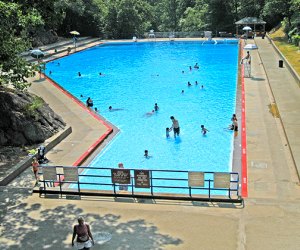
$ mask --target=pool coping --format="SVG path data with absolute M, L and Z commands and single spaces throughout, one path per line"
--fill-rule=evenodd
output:
M 79 166 L 83 164 L 83 163 L 88 164 L 101 152 L 106 145 L 103 145 L 103 141 L 107 139 L 109 143 L 115 136 L 120 130 L 114 125 L 106 120 L 106 119 L 85 106 L 82 102 L 65 89 L 59 84 L 49 77 L 44 74 L 42 74 L 44 78 L 69 98 L 104 125 L 108 130 L 93 143 L 71 166 Z M 236 95 L 238 98 L 238 88 L 240 78 L 241 80 L 241 97 L 242 107 L 240 107 L 242 111 L 241 119 L 242 123 L 242 131 L 241 136 L 242 146 L 241 165 L 234 166 L 234 156 L 237 152 L 240 153 L 236 144 L 237 144 L 233 138 L 233 148 L 231 164 L 231 171 L 236 171 L 240 173 L 241 193 L 242 197 L 248 197 L 247 184 L 247 168 L 246 145 L 246 140 L 245 117 L 245 107 L 244 84 L 244 75 L 243 68 L 239 66 L 237 80 L 237 90 Z M 96 44 L 89 47 L 82 48 L 81 50 L 75 51 L 72 54 L 76 53 L 80 52 L 93 47 L 101 45 L 117 43 L 121 43 L 121 41 L 105 42 L 102 41 L 98 44 Z M 56 58 L 49 58 L 46 63 L 65 57 L 71 54 L 65 54 L 60 57 Z M 241 54 L 241 43 L 239 40 L 238 44 L 239 48 L 238 59 L 240 58 Z M 236 100 L 236 108 L 238 104 L 237 97 Z M 167 42 L 169 41 L 163 40 L 161 42 Z M 133 41 L 124 41 L 128 43 Z M 142 41 L 145 42 L 150 42 L 148 41 Z
M 113 125 L 98 114 L 96 113 L 92 110 L 87 107 L 78 99 L 56 82 L 55 81 L 44 74 L 44 76 L 49 83 L 50 83 L 69 98 L 82 108 L 102 124 L 107 128 L 107 131 L 103 134 L 81 155 L 72 165 L 73 166 L 79 166 L 84 162 L 87 160 L 87 159 L 96 149 L 114 130 L 114 128 L 118 128 L 117 127 Z

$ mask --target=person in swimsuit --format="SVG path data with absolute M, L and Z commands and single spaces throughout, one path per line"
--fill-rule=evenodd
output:
M 155 103 L 154 108 L 155 111 L 158 111 L 159 109 L 158 105 L 159 104 Z
M 166 137 L 169 138 L 170 137 L 169 132 L 170 130 L 167 126 L 166 131 Z
M 170 118 L 172 121 L 172 125 L 169 130 L 171 131 L 173 128 L 174 134 L 174 138 L 176 138 L 176 134 L 178 137 L 180 133 L 180 129 L 178 120 L 175 119 L 174 116 L 171 116 Z
M 73 247 L 74 245 L 74 240 L 77 235 L 76 244 L 77 249 L 82 249 L 87 250 L 91 248 L 94 244 L 93 236 L 92 236 L 89 225 L 85 223 L 83 218 L 79 216 L 78 221 L 78 225 L 75 225 L 73 229 L 72 244 Z
M 232 124 L 231 124 L 229 129 L 234 131 L 237 132 L 238 130 L 238 124 L 237 120 L 233 120 Z
M 86 102 L 87 107 L 93 107 L 93 102 L 91 98 L 89 96 Z
M 33 157 L 32 166 L 32 168 L 36 181 L 37 184 L 39 180 L 38 172 L 39 170 L 39 165 L 38 161 L 36 157 Z
M 247 53 L 245 57 L 243 59 L 242 57 L 241 64 L 245 63 L 244 62 L 245 59 L 246 61 L 246 63 L 251 64 L 251 56 L 249 51 L 247 51 Z
M 237 121 L 237 119 L 236 114 L 233 114 L 231 120 L 232 122 Z

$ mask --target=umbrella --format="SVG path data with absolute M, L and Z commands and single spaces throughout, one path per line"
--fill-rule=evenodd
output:
M 251 50 L 258 49 L 258 47 L 254 44 L 248 44 L 243 48 L 246 50 Z
M 77 31 L 71 31 L 70 34 L 75 35 L 79 35 L 81 34 Z
M 246 25 L 243 29 L 243 31 L 251 31 L 253 29 L 251 27 L 247 26 Z
M 42 50 L 37 49 L 35 50 L 31 50 L 30 53 L 31 56 L 38 59 L 44 57 L 45 56 L 44 52 L 40 51 Z

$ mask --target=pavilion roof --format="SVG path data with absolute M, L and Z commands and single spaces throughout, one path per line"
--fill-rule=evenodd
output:
M 266 24 L 266 22 L 261 19 L 254 17 L 246 17 L 234 23 L 237 25 L 244 25 L 259 24 Z

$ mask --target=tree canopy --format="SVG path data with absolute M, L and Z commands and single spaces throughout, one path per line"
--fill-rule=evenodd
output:
M 68 36 L 71 30 L 78 30 L 82 36 L 98 36 L 109 39 L 130 38 L 134 36 L 141 36 L 150 29 L 167 32 L 176 31 L 183 31 L 188 32 L 210 30 L 214 32 L 223 31 L 234 33 L 235 29 L 235 22 L 247 16 L 252 16 L 264 19 L 267 23 L 267 29 L 271 29 L 284 20 L 286 31 L 299 34 L 300 22 L 300 0 L 180 0 L 50 0 L 0 0 L 0 30 L 1 34 L 0 41 L 0 84 L 7 83 L 12 83 L 20 89 L 26 87 L 25 77 L 31 75 L 32 67 L 28 65 L 17 55 L 30 47 L 30 40 L 37 29 L 51 30 L 62 36 Z

